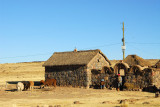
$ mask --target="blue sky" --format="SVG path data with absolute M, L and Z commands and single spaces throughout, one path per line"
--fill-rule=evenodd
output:
M 125 32 L 126 52 L 126 56 L 130 54 L 135 54 L 146 59 L 160 59 L 160 0 L 0 0 L 0 51 L 0 63 L 14 63 L 19 62 L 42 61 L 46 61 L 54 52 L 73 51 L 75 47 L 79 50 L 100 49 L 110 60 L 117 59 L 122 59 L 122 52 L 121 48 L 122 42 L 122 23 L 124 20 Z

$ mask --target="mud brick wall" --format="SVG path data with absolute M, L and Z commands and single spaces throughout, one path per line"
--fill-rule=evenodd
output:
M 60 86 L 65 86 L 80 87 L 86 87 L 87 83 L 86 84 L 87 80 L 87 71 L 85 66 L 62 66 L 64 67 L 60 66 L 62 67 L 47 67 L 45 68 L 46 70 L 45 69 L 46 79 L 48 74 L 49 76 L 49 78 L 53 78 L 57 80 L 57 85 Z

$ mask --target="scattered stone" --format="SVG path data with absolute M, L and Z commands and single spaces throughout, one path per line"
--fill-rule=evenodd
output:
M 120 105 L 121 104 L 126 101 L 124 100 L 118 100 Z
M 159 92 L 156 92 L 155 94 L 155 98 L 159 97 Z
M 136 99 L 130 98 L 132 99 L 129 99 L 117 100 L 119 104 L 123 104 L 121 103 L 126 102 L 130 104 L 136 104 L 134 103 L 140 99 Z
M 61 105 L 56 105 L 53 107 L 61 107 Z M 52 107 L 52 106 L 51 105 L 51 107 Z
M 141 104 L 151 104 L 148 102 L 144 102 Z
M 107 102 L 108 101 L 104 101 L 103 103 L 102 101 L 102 104 L 106 104 Z
M 74 101 L 74 104 L 82 104 L 78 101 Z
M 114 104 L 112 102 L 108 101 L 103 101 L 102 104 Z

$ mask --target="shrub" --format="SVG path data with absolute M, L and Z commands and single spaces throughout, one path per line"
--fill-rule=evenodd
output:
M 125 83 L 124 86 L 124 88 L 128 89 L 126 90 L 130 90 L 134 89 L 134 84 L 132 83 Z

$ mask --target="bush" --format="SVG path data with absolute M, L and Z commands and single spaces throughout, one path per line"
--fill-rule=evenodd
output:
M 134 84 L 132 83 L 125 83 L 124 86 L 124 88 L 128 89 L 126 90 L 130 90 L 134 89 Z

